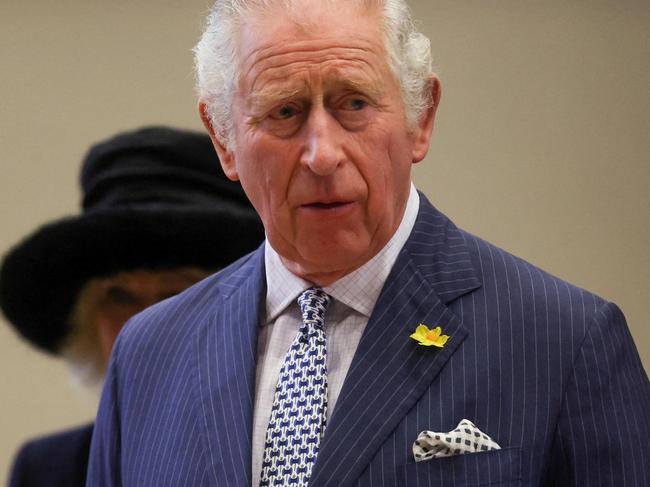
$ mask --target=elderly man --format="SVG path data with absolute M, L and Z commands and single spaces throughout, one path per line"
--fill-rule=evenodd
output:
M 264 222 L 266 246 L 184 293 L 137 316 L 117 341 L 94 435 L 88 485 L 340 486 L 449 485 L 648 485 L 650 481 L 650 387 L 622 315 L 616 306 L 559 280 L 455 227 L 411 184 L 411 165 L 425 158 L 440 97 L 440 83 L 430 68 L 428 41 L 415 30 L 404 1 L 217 0 L 196 52 L 201 114 L 228 177 L 239 181 Z
M 101 382 L 115 338 L 128 318 L 150 305 L 176 294 L 258 246 L 264 236 L 262 226 L 239 185 L 228 180 L 221 171 L 209 137 L 200 133 L 163 127 L 147 127 L 134 131 L 124 132 L 94 145 L 85 157 L 81 170 L 84 213 L 51 222 L 40 228 L 13 248 L 4 259 L 0 271 L 0 306 L 14 328 L 35 347 L 64 359 L 78 381 L 90 386 Z M 72 487 L 85 485 L 87 462 L 93 426 L 89 424 L 32 440 L 22 447 L 12 468 L 9 487 Z

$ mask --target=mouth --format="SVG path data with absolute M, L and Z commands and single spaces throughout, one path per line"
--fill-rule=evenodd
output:
M 328 201 L 326 202 L 320 201 L 313 202 L 301 205 L 300 208 L 310 213 L 327 214 L 336 214 L 344 211 L 349 208 L 353 205 L 353 201 Z
M 321 202 L 316 202 L 302 205 L 303 208 L 310 208 L 320 210 L 325 210 L 338 208 L 346 205 L 351 203 L 342 201 L 340 202 L 336 202 L 331 202 L 327 203 Z

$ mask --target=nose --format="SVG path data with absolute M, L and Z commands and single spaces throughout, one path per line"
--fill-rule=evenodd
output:
M 343 144 L 343 140 L 340 127 L 335 118 L 322 107 L 313 110 L 309 115 L 305 129 L 306 137 L 305 149 L 301 158 L 301 162 L 317 175 L 322 176 L 328 176 L 335 172 L 338 167 L 344 159 L 342 142 Z

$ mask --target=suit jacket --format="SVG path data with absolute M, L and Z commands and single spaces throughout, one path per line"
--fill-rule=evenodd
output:
M 79 427 L 31 440 L 21 447 L 17 455 L 10 474 L 9 487 L 83 487 L 85 484 L 90 446 L 93 428 L 93 424 L 87 424 Z
M 385 284 L 362 337 L 321 444 L 309 487 L 424 486 L 613 485 L 650 486 L 650 386 L 621 311 L 613 304 L 551 276 L 516 257 L 458 229 L 422 196 L 417 221 Z M 265 293 L 263 249 L 259 250 L 179 295 L 143 312 L 124 329 L 115 346 L 93 439 L 88 486 L 249 486 L 251 481 L 251 436 L 256 370 L 256 339 Z M 449 431 L 463 418 L 469 419 L 501 445 L 501 450 L 414 463 L 412 445 L 421 430 Z M 408 336 L 419 323 L 441 326 L 450 339 L 442 349 L 420 346 Z

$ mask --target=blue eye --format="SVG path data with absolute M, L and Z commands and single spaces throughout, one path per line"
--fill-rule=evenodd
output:
M 274 110 L 271 114 L 271 118 L 278 119 L 282 120 L 290 118 L 296 115 L 297 111 L 295 107 L 291 105 L 284 105 Z
M 356 111 L 361 110 L 367 106 L 368 104 L 366 101 L 360 98 L 351 98 L 345 101 L 344 105 L 345 109 Z

